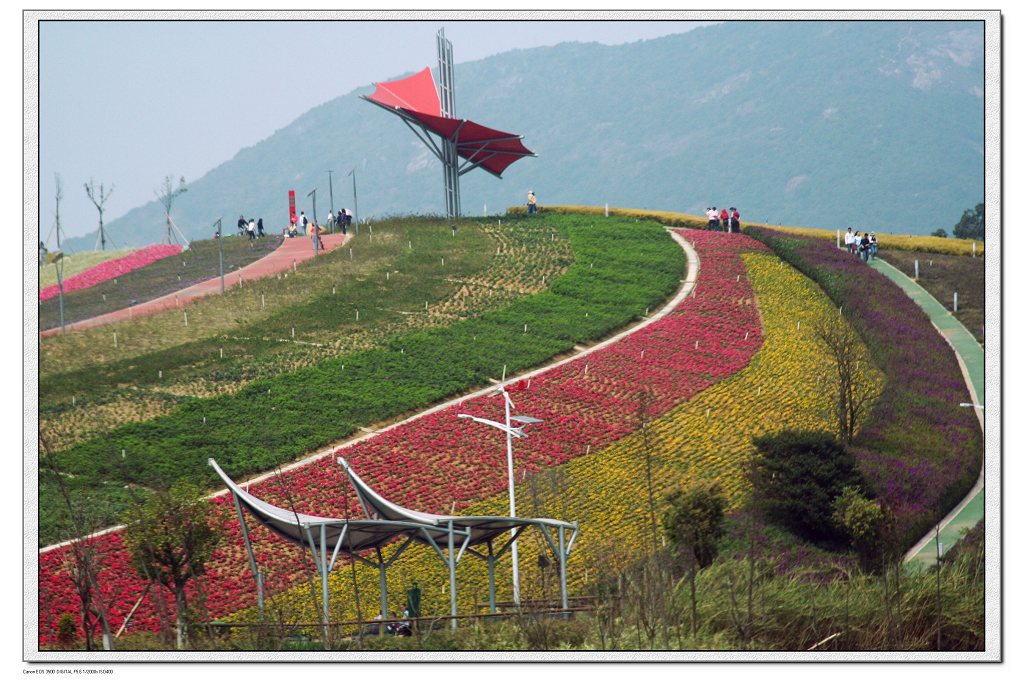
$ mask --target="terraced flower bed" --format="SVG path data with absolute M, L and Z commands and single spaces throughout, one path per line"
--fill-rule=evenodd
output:
M 182 249 L 181 245 L 173 244 L 161 244 L 146 247 L 133 252 L 125 256 L 103 262 L 85 271 L 68 278 L 63 283 L 63 289 L 65 293 L 69 293 L 94 286 L 117 278 L 144 267 L 159 260 L 181 253 Z M 57 297 L 60 289 L 59 285 L 52 285 L 42 289 L 39 294 L 40 302 Z
M 613 221 L 594 226 L 589 220 L 564 218 L 559 222 L 573 242 L 577 263 L 547 291 L 447 327 L 392 337 L 381 347 L 333 358 L 294 372 L 252 382 L 234 394 L 184 401 L 172 413 L 142 422 L 125 425 L 55 454 L 57 469 L 79 485 L 153 486 L 185 479 L 203 486 L 217 484 L 205 460 L 214 456 L 236 476 L 267 470 L 348 436 L 364 425 L 373 425 L 487 383 L 494 377 L 531 367 L 571 349 L 576 343 L 598 338 L 639 317 L 676 287 L 684 266 L 677 249 L 661 227 L 652 223 L 624 226 Z M 52 481 L 43 476 L 40 493 L 50 496 L 40 508 L 56 516 L 40 518 L 43 543 L 63 537 Z M 96 500 L 97 524 L 115 522 L 118 506 L 112 500 Z M 618 248 L 610 252 L 605 248 L 613 234 Z M 127 368 L 138 373 L 147 368 Z
M 570 418 L 533 427 L 536 437 L 516 442 L 516 460 L 526 462 L 531 474 L 516 489 L 518 514 L 580 521 L 582 530 L 570 561 L 568 578 L 570 594 L 590 594 L 598 573 L 627 567 L 637 551 L 650 546 L 651 531 L 646 482 L 646 440 L 649 444 L 654 495 L 659 501 L 668 488 L 695 478 L 717 479 L 734 507 L 748 494 L 744 468 L 755 452 L 751 438 L 781 427 L 828 430 L 831 426 L 820 407 L 825 397 L 815 390 L 818 376 L 828 371 L 829 362 L 814 339 L 814 325 L 837 311 L 817 286 L 777 258 L 756 248 L 739 258 L 724 259 L 698 246 L 703 263 L 719 263 L 718 273 L 706 280 L 702 269 L 699 287 L 725 287 L 727 296 L 741 293 L 724 286 L 740 273 L 748 297 L 752 285 L 763 324 L 763 342 L 745 367 L 696 394 L 683 390 L 689 399 L 649 422 L 647 436 L 637 431 L 637 413 L 622 415 L 632 422 L 629 434 L 603 448 L 566 460 L 560 467 L 543 470 L 530 463 L 559 463 L 547 453 L 546 441 L 568 430 L 581 443 L 606 442 L 592 423 L 577 424 L 573 411 L 563 411 Z M 393 444 L 406 450 L 402 462 L 392 461 L 393 471 L 416 465 L 413 475 L 397 477 L 381 467 L 372 467 L 370 456 L 394 457 L 394 448 L 360 454 L 364 479 L 372 476 L 378 489 L 404 502 L 433 471 L 470 468 L 472 464 L 436 461 L 424 468 L 416 460 L 431 456 L 430 438 L 411 451 L 407 438 Z M 447 576 L 436 557 L 425 547 L 405 554 L 390 573 L 396 600 L 414 579 L 423 587 L 426 613 L 447 613 L 448 601 L 444 592 Z M 558 595 L 554 564 L 542 572 L 537 559 L 546 548 L 532 531 L 520 543 L 520 578 L 525 598 L 551 598 Z M 488 601 L 486 564 L 469 557 L 459 565 L 460 611 Z M 268 612 L 289 622 L 317 622 L 318 616 L 303 585 L 271 599 Z M 747 304 L 732 305 L 734 316 L 702 310 L 708 321 L 717 321 L 719 341 L 744 337 L 751 328 Z M 472 475 L 487 477 L 499 489 L 504 465 L 500 441 L 480 445 Z M 336 620 L 354 618 L 351 575 L 347 567 L 331 575 Z M 297 497 L 325 487 L 335 496 L 321 495 L 321 505 L 337 504 L 338 483 L 331 479 L 331 462 L 324 461 L 323 484 L 306 486 L 299 477 L 292 478 Z M 379 602 L 379 576 L 359 564 L 357 571 L 364 608 L 373 610 Z M 514 395 L 518 408 L 532 415 L 546 402 L 549 383 Z M 508 495 L 503 492 L 469 506 L 460 514 L 508 514 Z M 508 558 L 501 564 L 498 599 L 511 599 Z M 619 376 L 642 376 L 646 369 L 633 357 L 632 368 L 618 367 Z M 432 511 L 448 511 L 446 490 L 434 495 Z M 437 452 L 474 437 L 468 432 L 451 444 L 438 443 Z M 231 619 L 255 618 L 252 609 Z M 873 368 L 872 381 L 883 382 L 881 373 Z M 676 371 L 677 363 L 655 362 Z M 858 352 L 867 360 L 867 349 L 862 346 Z M 660 502 L 654 515 L 660 525 Z M 654 541 L 661 545 L 660 527 Z M 689 345 L 690 355 L 702 357 Z M 352 448 L 344 456 L 356 457 Z
M 279 310 L 248 323 L 202 339 L 208 332 L 196 331 L 197 339 L 140 353 L 132 349 L 169 330 L 184 330 L 179 312 L 154 323 L 143 319 L 136 325 L 118 325 L 119 348 L 110 348 L 110 331 L 89 333 L 94 344 L 107 346 L 108 355 L 75 371 L 49 374 L 41 384 L 40 428 L 53 449 L 64 449 L 124 424 L 168 414 L 187 399 L 232 394 L 255 380 L 270 378 L 352 352 L 381 346 L 397 334 L 447 325 L 546 289 L 572 263 L 572 249 L 565 237 L 552 238 L 552 227 L 527 222 L 465 226 L 454 241 L 445 224 L 404 222 L 377 224 L 373 239 L 367 234 L 353 242 L 359 259 L 351 258 L 347 247 L 314 266 L 299 268 L 286 277 L 251 284 L 227 294 L 236 309 Z M 211 321 L 207 306 L 189 306 L 192 329 L 202 330 Z M 48 361 L 64 363 L 64 352 L 58 358 L 47 339 Z M 318 294 L 309 300 L 294 300 L 305 291 Z M 61 348 L 81 341 L 61 338 Z M 217 300 L 212 309 L 226 309 Z M 415 237 L 414 250 L 405 246 Z
M 697 391 L 742 365 L 761 341 L 757 316 L 737 253 L 753 243 L 739 236 L 727 243 L 719 235 L 694 235 L 705 249 L 709 269 L 723 268 L 721 281 L 687 300 L 675 313 L 607 348 L 562 366 L 559 373 L 530 384 L 527 392 L 550 396 L 534 405 L 534 415 L 549 417 L 550 437 L 527 461 L 529 468 L 540 468 L 585 454 L 584 438 L 598 448 L 630 431 L 628 412 L 638 375 L 651 380 L 661 410 L 686 396 L 673 395 L 682 389 Z M 533 351 L 508 353 L 520 345 L 531 346 L 530 337 L 536 328 L 542 338 L 561 340 L 554 349 L 572 348 L 574 327 L 595 336 L 614 328 L 623 320 L 638 317 L 678 283 L 682 263 L 679 251 L 657 225 L 635 225 L 624 231 L 622 225 L 592 226 L 589 220 L 567 219 L 563 223 L 575 245 L 577 264 L 547 292 L 522 301 L 439 336 L 448 356 L 482 363 L 480 368 L 494 374 L 503 359 L 509 372 L 544 360 Z M 489 473 L 502 467 L 499 444 L 490 435 L 456 420 L 452 408 L 410 423 L 351 448 L 351 456 L 370 481 L 393 473 L 397 485 L 410 484 L 420 466 L 451 472 L 445 484 L 430 484 L 404 492 L 399 501 L 431 508 L 448 508 L 451 500 L 481 499 L 501 489 Z M 340 471 L 326 459 L 251 487 L 254 492 L 284 503 L 293 498 L 306 509 L 324 505 L 318 513 L 345 513 L 339 497 Z M 207 606 L 214 617 L 248 606 L 254 597 L 240 550 L 237 524 L 230 513 L 225 513 L 226 539 L 205 587 Z M 260 544 L 259 561 L 266 566 L 268 590 L 281 591 L 305 576 L 299 553 L 279 544 Z M 63 550 L 43 553 L 45 584 L 41 635 L 45 637 L 61 611 L 74 609 L 71 595 L 51 573 L 61 567 Z M 727 315 L 736 325 L 736 340 L 722 345 L 740 348 L 724 361 L 707 346 L 685 355 L 678 352 L 691 341 L 685 334 Z M 104 578 L 110 580 L 116 595 L 138 595 L 142 584 L 129 572 L 117 533 L 95 541 L 106 550 Z M 400 350 L 391 349 L 391 362 L 423 353 L 430 336 L 424 333 Z M 418 443 L 419 450 L 386 453 L 390 462 L 373 461 L 379 443 Z M 241 478 L 243 467 L 221 447 L 212 453 L 233 476 Z M 590 420 L 561 418 L 564 395 L 574 395 L 573 407 L 591 415 Z M 430 376 L 449 376 L 453 372 L 442 358 L 433 355 L 428 363 Z M 302 423 L 276 434 L 293 446 L 308 432 Z M 155 628 L 153 605 L 148 604 L 134 617 L 140 628 Z M 493 401 L 478 401 L 466 407 L 484 416 L 494 411 Z M 403 394 L 394 377 L 408 375 L 400 365 L 394 365 L 389 394 Z M 622 355 L 637 357 L 637 362 L 624 377 Z M 675 357 L 676 368 L 659 373 L 652 368 Z M 317 390 L 305 376 L 295 384 L 307 392 Z M 618 248 L 611 254 L 605 248 L 612 232 Z M 445 446 L 461 438 L 459 449 L 449 452 Z M 226 499 L 219 500 L 226 512 L 233 512 Z M 416 424 L 416 434 L 400 435 Z M 519 324 L 525 319 L 530 330 L 523 332 Z M 481 348 L 497 351 L 480 357 Z
M 877 489 L 881 500 L 895 510 L 906 546 L 915 541 L 957 503 L 976 481 L 983 461 L 984 439 L 973 411 L 959 406 L 972 401 L 953 351 L 932 325 L 926 314 L 888 278 L 822 240 L 754 228 L 749 233 L 764 242 L 823 288 L 867 345 L 873 362 L 886 374 L 886 387 L 867 418 L 854 445 L 860 468 Z
M 218 276 L 220 252 L 217 240 L 194 241 L 186 252 L 178 245 L 159 245 L 147 247 L 118 260 L 108 261 L 65 282 L 67 283 L 100 271 L 97 280 L 78 290 L 69 290 L 65 285 L 64 304 L 64 320 L 68 323 L 86 319 L 155 299 Z M 251 242 L 233 237 L 225 237 L 223 247 L 225 272 L 230 273 L 273 252 L 281 244 L 282 236 L 271 236 Z M 59 327 L 59 301 L 55 298 L 56 286 L 41 292 L 39 311 L 39 329 L 44 330 Z M 41 296 L 51 289 L 53 293 L 45 301 Z
M 137 249 L 131 248 L 118 249 L 99 251 L 89 251 L 77 253 L 64 253 L 61 261 L 63 269 L 62 276 L 67 279 L 104 262 L 128 255 Z M 48 263 L 40 268 L 38 285 L 40 289 L 56 285 L 58 280 L 56 263 Z

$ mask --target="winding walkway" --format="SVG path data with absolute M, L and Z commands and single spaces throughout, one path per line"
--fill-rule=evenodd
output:
M 985 403 L 984 382 L 984 351 L 973 335 L 940 303 L 914 280 L 889 263 L 877 259 L 870 262 L 871 266 L 894 281 L 914 301 L 926 312 L 934 325 L 954 350 L 966 381 L 983 434 L 985 429 L 984 408 Z M 963 531 L 973 527 L 984 518 L 984 465 L 978 480 L 962 501 L 905 554 L 904 561 L 913 568 L 928 568 L 936 563 L 936 528 L 938 531 L 938 542 L 942 544 L 944 552 L 957 542 Z
M 65 325 L 65 332 L 84 330 L 139 317 L 150 315 L 187 304 L 197 299 L 220 293 L 221 281 L 219 276 L 169 294 L 122 309 Z M 240 269 L 224 274 L 225 290 L 244 280 L 256 280 L 277 274 L 315 257 L 310 239 L 304 238 L 286 238 L 280 246 L 268 255 Z M 324 254 L 340 246 L 348 239 L 347 235 L 335 234 L 323 234 Z M 42 331 L 41 337 L 47 337 L 62 333 L 59 327 Z

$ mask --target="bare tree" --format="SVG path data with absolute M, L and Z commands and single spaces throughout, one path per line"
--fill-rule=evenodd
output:
M 104 228 L 103 216 L 105 203 L 109 198 L 114 190 L 113 184 L 109 191 L 105 190 L 104 185 L 101 183 L 98 194 L 96 191 L 94 182 L 91 178 L 89 182 L 84 184 L 85 191 L 99 213 L 99 227 L 97 235 L 97 242 L 100 246 L 101 250 L 105 250 L 107 238 Z
M 823 387 L 829 399 L 829 410 L 836 427 L 837 437 L 843 444 L 850 445 L 867 408 L 878 395 L 878 390 L 869 377 L 868 370 L 870 366 L 867 356 L 861 350 L 860 339 L 856 333 L 843 319 L 840 314 L 825 317 L 814 325 L 815 340 L 827 356 L 832 367 L 831 373 L 823 376 Z
M 637 391 L 635 420 L 640 439 L 641 450 L 644 460 L 650 529 L 650 555 L 656 553 L 658 548 L 658 530 L 653 481 L 653 450 L 652 435 L 649 425 L 651 415 L 653 399 L 650 389 L 644 386 Z
M 39 435 L 39 444 L 62 499 L 67 509 L 74 538 L 70 546 L 70 555 L 67 568 L 80 603 L 82 623 L 85 638 L 86 650 L 95 649 L 93 634 L 95 628 L 94 617 L 100 625 L 104 649 L 113 650 L 113 640 L 107 606 L 102 599 L 98 579 L 99 559 L 95 546 L 86 539 L 86 523 L 81 508 L 73 504 L 70 494 L 54 462 L 53 457 L 43 437 Z
M 166 231 L 165 237 L 168 244 L 174 243 L 175 231 L 187 245 L 188 241 L 177 227 L 171 217 L 171 210 L 174 200 L 180 195 L 187 191 L 185 178 L 181 177 L 177 188 L 174 187 L 172 175 L 166 175 L 161 186 L 161 187 L 154 191 L 165 211 Z

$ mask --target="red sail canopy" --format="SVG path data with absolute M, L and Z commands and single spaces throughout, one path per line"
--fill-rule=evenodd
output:
M 401 108 L 433 115 L 440 116 L 441 112 L 437 90 L 429 66 L 412 76 L 394 81 L 375 84 L 375 92 L 366 98 L 386 108 Z
M 375 84 L 376 88 L 366 99 L 397 114 L 409 123 L 414 123 L 444 139 L 455 141 L 458 155 L 469 162 L 471 167 L 479 166 L 498 177 L 515 161 L 526 156 L 534 156 L 533 152 L 522 144 L 521 136 L 487 127 L 470 120 L 440 116 L 440 103 L 429 67 L 414 75 L 400 80 Z

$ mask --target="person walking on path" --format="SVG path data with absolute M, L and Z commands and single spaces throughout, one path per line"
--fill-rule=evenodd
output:
M 239 237 L 245 234 L 246 228 L 247 223 L 243 215 L 240 215 L 237 224 Z
M 719 231 L 719 215 L 717 207 L 712 207 L 709 216 L 709 229 L 716 232 Z
M 326 225 L 329 232 L 333 232 L 335 225 L 335 218 L 332 210 L 328 213 Z
M 731 229 L 738 233 L 741 231 L 740 218 L 740 214 L 738 210 L 733 206 L 730 210 L 732 211 L 731 218 Z
M 263 222 L 262 218 L 259 218 L 256 225 L 257 229 L 258 236 L 261 238 L 265 236 Z
M 720 214 L 720 218 L 723 231 L 727 232 L 731 232 L 729 221 L 729 212 L 724 206 Z
M 528 193 L 527 200 L 528 214 L 532 215 L 536 213 L 537 207 L 537 200 L 534 193 L 531 189 Z
M 853 243 L 855 236 L 852 230 L 852 227 L 848 227 L 848 229 L 844 236 L 844 241 L 845 247 L 848 252 L 852 254 L 853 252 Z
M 869 259 L 871 246 L 870 245 L 870 239 L 868 234 L 866 231 L 861 238 L 859 248 L 861 257 L 866 264 Z
M 342 234 L 345 235 L 347 234 L 347 222 L 346 209 L 342 207 L 339 211 L 337 218 L 337 222 L 340 227 Z
M 247 231 L 250 242 L 255 240 L 256 236 L 256 227 L 254 219 L 250 219 L 247 225 Z
M 877 252 L 878 246 L 876 234 L 872 231 L 869 236 L 870 240 L 870 254 L 872 259 L 877 258 Z

